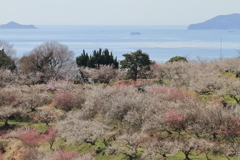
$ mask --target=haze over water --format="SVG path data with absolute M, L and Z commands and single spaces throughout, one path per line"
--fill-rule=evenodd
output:
M 198 57 L 213 59 L 216 59 L 221 57 L 225 58 L 238 56 L 238 51 L 240 48 L 240 30 L 229 31 L 227 30 L 187 30 L 187 26 L 175 25 L 166 26 L 160 25 L 102 25 L 61 25 L 49 26 L 35 26 L 39 29 L 0 29 L 1 40 L 7 41 L 14 45 L 14 47 L 17 51 L 17 56 L 20 57 L 34 49 L 37 46 L 48 41 L 57 41 L 68 46 L 75 54 L 75 56 L 79 56 L 82 52 L 83 49 L 89 53 L 100 48 L 107 48 L 112 51 L 114 56 L 117 56 L 118 60 L 123 60 L 122 54 L 133 52 L 140 49 L 150 55 L 150 59 L 159 62 L 164 62 L 175 56 L 186 56 L 191 59 Z M 131 32 L 140 32 L 142 35 L 130 35 Z

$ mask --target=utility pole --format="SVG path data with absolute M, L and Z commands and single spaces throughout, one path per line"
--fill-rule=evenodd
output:
M 220 48 L 220 58 L 222 58 L 222 39 L 221 37 Z

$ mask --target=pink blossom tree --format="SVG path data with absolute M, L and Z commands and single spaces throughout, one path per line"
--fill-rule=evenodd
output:
M 48 126 L 48 128 L 47 126 L 48 130 L 46 134 L 44 136 L 44 140 L 49 143 L 50 147 L 51 150 L 54 143 L 56 140 L 56 139 L 58 136 L 57 129 L 56 131 L 55 127 L 52 127 Z
M 163 87 L 158 89 L 153 89 L 149 91 L 149 93 L 153 93 L 158 94 L 165 100 L 170 101 L 182 101 L 187 99 L 192 98 L 192 95 L 186 92 L 179 90 L 175 88 L 167 87 Z
M 85 103 L 85 99 L 83 95 L 84 94 L 79 93 L 69 92 L 65 92 L 63 93 L 55 94 L 53 103 L 59 108 L 65 110 L 65 111 L 69 111 L 73 109 L 74 108 L 81 108 L 83 103 Z
M 222 134 L 225 138 L 229 138 L 227 139 L 232 143 L 236 142 L 235 141 L 235 138 L 239 136 L 240 136 L 240 119 L 238 118 L 230 118 L 226 120 L 225 120 L 220 127 L 220 134 Z
M 186 129 L 186 118 L 182 113 L 174 111 L 175 110 L 169 109 L 166 113 L 166 121 L 163 121 L 163 124 L 170 128 L 172 130 L 178 132 L 179 136 L 181 132 L 181 131 Z
M 32 129 L 28 128 L 24 129 L 20 128 L 22 129 L 18 129 L 15 135 L 16 138 L 18 139 L 27 147 L 34 150 L 36 152 L 37 152 L 37 148 L 39 148 L 40 144 L 44 142 L 45 141 L 45 137 L 44 135 L 39 133 L 36 129 Z

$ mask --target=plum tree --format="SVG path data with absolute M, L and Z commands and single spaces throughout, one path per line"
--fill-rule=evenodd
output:
M 72 115 L 74 113 L 70 112 L 69 112 L 66 119 L 65 119 L 61 121 L 57 122 L 56 129 L 58 130 L 59 136 L 59 137 L 68 141 L 66 142 L 70 144 L 83 143 L 88 143 L 92 145 L 95 145 L 96 141 L 101 137 L 108 133 L 108 127 L 103 124 L 103 123 L 91 120 L 84 120 L 78 117 L 76 117 L 76 113 L 74 118 Z
M 4 127 L 9 127 L 8 121 L 10 117 L 17 116 L 21 114 L 22 114 L 26 113 L 26 109 L 25 111 L 24 109 L 19 107 L 15 108 L 10 106 L 2 106 L 4 107 L 0 107 L 0 119 L 4 120 Z
M 81 79 L 88 82 L 89 80 L 89 79 L 95 83 L 102 83 L 109 84 L 109 82 L 113 79 L 117 79 L 117 78 L 120 73 L 121 72 L 114 68 L 114 66 L 108 65 L 99 65 L 98 67 L 93 69 L 93 68 L 80 67 L 79 69 L 81 73 Z
M 20 61 L 21 70 L 28 73 L 28 72 L 32 72 L 36 73 L 39 72 L 43 73 L 42 78 L 41 76 L 40 82 L 45 83 L 51 78 L 60 79 L 66 79 L 68 75 L 72 70 L 76 68 L 76 65 L 74 61 L 74 54 L 68 47 L 57 42 L 46 42 L 32 50 L 29 54 L 29 55 L 22 57 Z

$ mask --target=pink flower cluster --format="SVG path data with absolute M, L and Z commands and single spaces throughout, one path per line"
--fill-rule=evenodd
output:
M 76 94 L 69 92 L 65 92 L 63 93 L 55 94 L 53 104 L 59 108 L 64 110 L 66 111 L 70 111 L 73 107 L 74 109 L 74 107 L 76 100 Z
M 190 93 L 184 92 L 183 91 L 173 88 L 161 88 L 159 89 L 154 89 L 149 92 L 150 93 L 154 93 L 161 94 L 165 95 L 166 100 L 178 100 L 183 101 L 181 100 L 187 99 L 192 97 L 192 95 L 188 94 Z
M 123 81 L 117 81 L 117 83 L 116 81 L 117 85 L 122 86 L 137 86 L 141 84 L 143 82 L 140 80 L 136 80 L 138 81 L 129 81 L 131 82 Z

